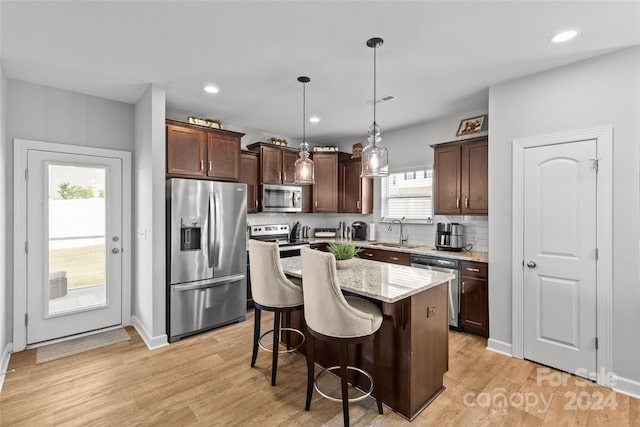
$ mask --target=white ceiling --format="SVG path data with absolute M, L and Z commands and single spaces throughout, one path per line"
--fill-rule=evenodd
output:
M 295 80 L 302 74 L 312 78 L 307 87 L 307 114 L 321 116 L 320 124 L 306 124 L 309 142 L 326 143 L 366 137 L 372 114 L 373 51 L 364 45 L 367 39 L 378 35 L 386 41 L 378 50 L 378 95 L 393 94 L 398 98 L 378 105 L 378 121 L 385 131 L 458 113 L 487 108 L 489 85 L 567 64 L 640 43 L 640 1 L 555 2 L 487 1 L 373 1 L 251 1 L 0 1 L 0 59 L 8 77 L 135 104 L 151 82 L 166 87 L 167 108 L 221 119 L 225 124 L 298 139 L 302 132 L 302 85 Z M 557 45 L 547 42 L 556 31 L 574 26 L 583 33 L 573 41 Z M 213 96 L 202 92 L 206 83 L 218 86 L 221 92 Z

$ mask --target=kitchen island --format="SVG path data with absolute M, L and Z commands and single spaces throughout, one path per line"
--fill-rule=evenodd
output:
M 367 298 L 380 308 L 384 317 L 380 332 L 381 350 L 379 388 L 383 403 L 411 421 L 435 398 L 443 391 L 443 376 L 448 368 L 448 281 L 454 277 L 449 274 L 368 260 L 354 259 L 350 268 L 337 270 L 338 280 L 344 292 Z M 373 372 L 373 346 L 372 341 L 349 348 L 349 364 Z M 324 367 L 337 366 L 337 350 L 329 343 L 316 341 L 316 363 Z M 300 256 L 281 259 L 284 273 L 293 278 L 302 278 Z M 293 312 L 292 327 L 306 331 L 304 321 L 300 312 Z M 356 385 L 364 389 L 368 386 L 365 379 L 355 378 Z

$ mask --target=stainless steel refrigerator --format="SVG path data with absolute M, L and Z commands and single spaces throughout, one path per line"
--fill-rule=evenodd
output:
M 173 178 L 167 181 L 166 187 L 167 201 L 167 295 L 168 314 L 167 325 L 169 341 L 173 342 L 189 335 L 244 319 L 246 312 L 246 184 L 215 182 L 211 181 Z

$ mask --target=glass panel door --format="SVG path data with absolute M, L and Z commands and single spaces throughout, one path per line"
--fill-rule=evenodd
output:
M 121 324 L 122 319 L 122 161 L 117 158 L 28 149 L 27 156 L 28 173 L 27 186 L 27 345 Z
M 48 316 L 95 307 L 104 306 L 106 301 L 105 248 L 105 202 L 106 192 L 105 179 L 106 175 L 104 167 L 89 167 L 48 163 L 48 246 L 48 283 L 46 291 L 48 295 Z

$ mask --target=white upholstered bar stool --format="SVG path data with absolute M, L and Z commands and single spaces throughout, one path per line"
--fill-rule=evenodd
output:
M 331 254 L 307 248 L 301 248 L 304 307 L 304 312 L 307 329 L 307 394 L 305 410 L 310 410 L 311 399 L 314 387 L 322 396 L 333 400 L 342 401 L 344 426 L 349 426 L 349 401 L 356 401 L 364 399 L 373 393 L 376 398 L 378 413 L 383 414 L 381 397 L 376 382 L 380 377 L 379 373 L 380 345 L 379 332 L 383 318 L 381 311 L 375 304 L 362 298 L 354 297 L 345 297 L 342 293 L 337 279 L 335 257 Z M 322 392 L 317 384 L 317 378 L 328 370 L 334 370 L 338 367 L 327 368 L 315 377 L 315 339 L 338 344 L 339 367 L 341 382 L 341 399 L 336 399 Z M 373 377 L 360 368 L 347 366 L 347 345 L 361 343 L 374 339 Z M 348 399 L 347 369 L 355 370 L 364 374 L 369 378 L 371 385 L 367 393 L 357 398 Z
M 272 373 L 271 384 L 275 387 L 278 358 L 278 354 L 297 350 L 305 340 L 304 334 L 299 330 L 291 328 L 290 317 L 292 311 L 302 309 L 303 303 L 302 288 L 288 280 L 283 272 L 277 243 L 263 242 L 249 239 L 248 244 L 252 296 L 255 304 L 253 348 L 251 366 L 254 367 L 257 357 L 258 347 L 272 352 Z M 287 336 L 287 350 L 279 350 L 280 334 L 282 330 L 295 332 L 302 337 L 302 341 L 293 349 L 289 344 L 291 343 L 290 336 Z M 274 312 L 274 324 L 273 329 L 260 335 L 261 314 L 262 310 Z M 273 332 L 273 341 L 271 349 L 264 346 L 261 341 L 269 332 Z M 280 327 L 281 313 L 285 313 L 285 327 Z

